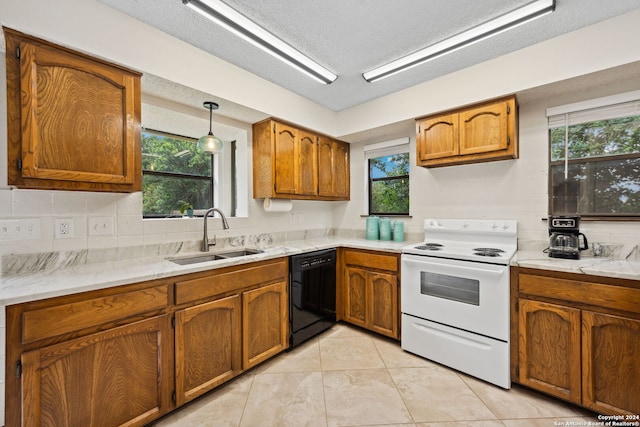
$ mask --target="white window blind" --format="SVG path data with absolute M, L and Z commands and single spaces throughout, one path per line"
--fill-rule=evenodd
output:
M 365 156 L 365 160 L 368 164 L 368 159 L 409 152 L 409 138 L 402 138 L 396 140 L 375 144 L 371 144 L 364 147 Z
M 608 97 L 601 98 L 547 109 L 548 123 L 548 129 L 575 125 L 601 120 L 605 120 L 631 116 L 640 115 L 640 91 L 635 91 Z

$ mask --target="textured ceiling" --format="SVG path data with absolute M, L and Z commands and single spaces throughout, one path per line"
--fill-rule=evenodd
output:
M 532 0 L 368 0 L 258 0 L 224 0 L 227 4 L 328 68 L 340 77 L 330 85 L 320 84 L 235 36 L 183 5 L 181 0 L 98 0 L 103 3 L 287 89 L 335 111 L 339 111 L 505 54 L 632 10 L 640 8 L 639 0 L 557 0 L 555 12 L 499 35 L 378 82 L 368 83 L 362 77 L 362 73 L 487 21 L 527 3 Z

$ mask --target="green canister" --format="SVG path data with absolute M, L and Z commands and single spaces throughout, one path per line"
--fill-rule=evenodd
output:
M 387 241 L 391 240 L 391 226 L 390 219 L 388 218 L 381 218 L 380 221 L 380 240 Z
M 393 233 L 393 240 L 397 242 L 401 242 L 404 241 L 404 223 L 401 221 L 396 221 L 394 222 Z
M 376 216 L 370 216 L 366 218 L 366 240 L 378 240 L 379 236 L 379 218 Z

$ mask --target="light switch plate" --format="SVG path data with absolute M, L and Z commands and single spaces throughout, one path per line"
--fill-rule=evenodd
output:
M 114 235 L 114 217 L 90 217 L 88 225 L 89 229 L 89 236 L 110 236 Z

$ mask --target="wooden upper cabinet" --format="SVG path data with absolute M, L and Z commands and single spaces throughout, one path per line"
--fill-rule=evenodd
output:
M 456 110 L 447 112 L 417 120 L 416 126 L 417 136 L 417 165 L 427 167 L 435 167 L 518 158 L 518 115 L 515 95 Z
M 140 117 L 141 113 L 140 74 L 132 71 L 5 28 L 7 47 L 7 102 L 8 124 L 8 174 L 9 184 L 25 188 L 37 188 L 131 192 L 141 190 Z
M 277 166 L 274 170 L 275 176 L 274 189 L 276 193 L 296 195 L 296 177 L 297 169 L 296 165 L 298 137 L 298 130 L 292 127 L 276 122 L 274 131 L 275 135 L 274 148 L 275 157 L 274 161 Z
M 427 119 L 419 122 L 417 127 L 418 133 L 417 137 L 418 143 L 417 155 L 419 162 L 446 157 L 456 156 L 459 151 L 458 138 L 459 140 L 458 119 L 458 114 L 450 114 Z
M 318 149 L 318 194 L 321 196 L 331 197 L 348 200 L 350 192 L 350 176 L 349 172 L 350 164 L 350 151 L 349 144 L 326 137 L 321 136 L 319 140 Z
M 299 130 L 299 140 L 297 156 L 298 161 L 295 162 L 297 183 L 296 188 L 296 194 L 302 195 L 315 196 L 318 194 L 318 136 L 305 131 Z
M 272 119 L 268 119 L 253 125 L 253 186 L 254 198 L 281 198 L 311 200 L 349 200 L 349 147 L 346 143 Z
M 489 153 L 507 149 L 510 143 L 510 136 L 508 130 L 509 102 L 499 102 L 465 110 L 459 113 L 459 154 L 462 155 L 482 153 Z

